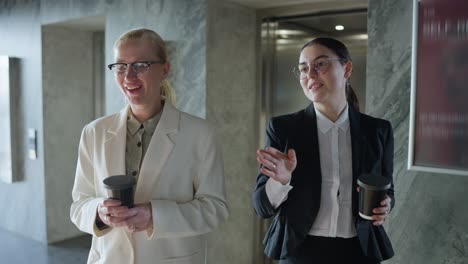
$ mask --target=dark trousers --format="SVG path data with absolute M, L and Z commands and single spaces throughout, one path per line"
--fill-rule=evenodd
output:
M 351 238 L 335 238 L 312 236 L 307 236 L 306 240 L 302 244 L 294 256 L 291 256 L 286 259 L 279 262 L 281 264 L 357 264 L 377 264 L 381 262 L 371 260 L 364 256 L 360 247 L 357 237 Z

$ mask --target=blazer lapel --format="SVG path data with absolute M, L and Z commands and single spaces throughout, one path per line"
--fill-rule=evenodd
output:
M 104 137 L 104 147 L 105 151 L 104 153 L 106 174 L 104 178 L 115 175 L 126 175 L 125 164 L 125 156 L 127 121 L 128 109 L 129 105 L 120 111 L 120 113 L 116 117 L 116 119 L 109 127 Z
M 306 147 L 311 155 L 309 158 L 311 159 L 310 174 L 308 178 L 313 179 L 313 186 L 318 186 L 318 192 L 321 188 L 321 174 L 320 155 L 318 137 L 317 119 L 315 109 L 312 102 L 305 110 L 305 114 L 303 123 L 302 127 L 304 128 L 301 137 Z
M 296 249 L 306 236 L 312 226 L 320 207 L 322 177 L 321 172 L 316 114 L 312 102 L 305 110 L 300 112 L 300 114 L 292 116 L 292 121 L 288 126 L 289 134 L 294 135 L 290 137 L 291 147 L 296 149 L 298 163 L 291 180 L 291 185 L 294 186 L 280 211 L 279 218 L 281 222 L 284 234 L 281 234 L 283 241 L 287 244 L 282 246 L 281 256 L 294 253 Z
M 360 113 L 351 106 L 349 106 L 349 110 L 350 130 L 351 136 L 352 158 L 353 192 L 352 201 L 353 199 L 352 208 L 353 206 L 353 211 L 357 216 L 358 206 L 358 194 L 355 190 L 357 186 L 357 180 L 361 173 L 361 162 L 363 157 L 363 153 L 362 153 L 365 148 L 365 139 L 362 130 L 361 126 Z
M 128 105 L 122 109 L 109 126 L 104 137 L 104 151 L 105 167 L 104 178 L 115 175 L 126 175 L 125 162 L 126 135 L 127 133 L 127 121 L 128 111 L 130 106 Z M 125 241 L 127 241 L 129 248 L 132 248 L 131 233 L 125 232 L 120 230 L 121 234 L 125 237 Z
M 180 112 L 176 109 L 168 102 L 165 102 L 162 115 L 153 135 L 142 163 L 135 193 L 135 198 L 134 196 L 135 203 L 142 203 L 150 200 L 154 189 L 157 184 L 164 166 L 168 159 L 173 149 L 175 136 L 177 133 L 179 126 Z
M 306 216 L 315 218 L 320 202 L 322 177 L 321 173 L 320 158 L 317 129 L 317 123 L 315 110 L 313 104 L 310 104 L 304 111 L 302 115 L 298 116 L 290 128 L 292 134 L 291 141 L 291 148 L 296 149 L 298 164 L 295 171 L 292 176 L 291 185 L 295 187 L 294 195 L 300 203 L 291 203 L 291 210 L 296 211 L 292 214 L 306 214 Z M 309 228 L 313 220 L 306 220 L 305 225 L 300 227 L 305 229 Z M 293 212 L 283 212 L 290 215 Z

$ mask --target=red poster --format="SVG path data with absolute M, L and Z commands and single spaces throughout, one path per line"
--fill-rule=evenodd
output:
M 414 150 L 413 165 L 418 166 L 459 171 L 468 173 L 468 0 L 419 0 L 417 28 L 416 82 L 414 124 Z

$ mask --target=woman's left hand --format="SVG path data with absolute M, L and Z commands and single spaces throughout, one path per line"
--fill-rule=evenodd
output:
M 386 197 L 383 201 L 380 202 L 381 207 L 374 208 L 373 211 L 374 215 L 372 216 L 373 220 L 373 225 L 375 226 L 379 226 L 383 224 L 385 220 L 388 216 L 390 212 L 391 208 L 391 198 L 387 196 Z
M 128 210 L 128 212 L 126 220 L 114 225 L 116 227 L 126 227 L 129 232 L 138 232 L 147 230 L 148 228 L 152 226 L 152 214 L 151 203 L 144 204 L 140 204 L 136 205 Z

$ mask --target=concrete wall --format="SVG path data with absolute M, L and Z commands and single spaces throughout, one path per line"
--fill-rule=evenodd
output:
M 434 264 L 447 263 L 460 264 L 468 262 L 468 214 L 466 203 L 466 191 L 468 187 L 468 177 L 407 171 L 407 160 L 409 121 L 410 97 L 412 1 L 404 0 L 387 1 L 375 0 L 369 0 L 368 27 L 369 37 L 367 75 L 367 110 L 372 115 L 390 120 L 394 128 L 395 144 L 395 160 L 394 173 L 396 196 L 396 205 L 385 225 L 394 246 L 396 256 L 386 263 L 399 264 Z
M 231 214 L 227 222 L 216 232 L 210 236 L 208 263 L 253 263 L 254 237 L 254 212 L 252 207 L 251 194 L 254 186 L 257 170 L 257 164 L 255 158 L 255 150 L 258 145 L 257 133 L 258 115 L 256 70 L 257 66 L 256 51 L 256 41 L 258 37 L 256 29 L 256 16 L 254 10 L 217 0 L 210 0 L 208 11 L 207 66 L 207 119 L 216 124 L 223 137 L 226 183 L 229 205 Z
M 71 222 L 67 211 L 72 201 L 70 191 L 73 186 L 78 147 L 82 127 L 94 119 L 94 88 L 93 84 L 94 74 L 102 72 L 93 68 L 93 32 L 50 26 L 45 26 L 43 30 L 42 40 L 43 74 L 43 92 L 44 134 L 45 182 L 47 226 L 48 242 L 53 242 L 80 235 L 81 233 Z
M 123 0 L 103 1 L 50 0 L 41 0 L 41 16 L 43 24 L 56 23 L 71 19 L 75 19 L 90 16 L 104 15 L 106 19 L 105 32 L 105 65 L 114 62 L 113 47 L 115 40 L 126 31 L 136 28 L 145 27 L 152 29 L 159 33 L 163 39 L 171 43 L 177 51 L 175 61 L 170 60 L 174 65 L 173 85 L 176 90 L 178 101 L 177 106 L 182 110 L 202 117 L 206 117 L 206 67 L 206 19 L 207 5 L 206 0 L 179 0 L 171 1 L 159 0 L 127 1 Z M 125 100 L 117 86 L 111 72 L 106 70 L 105 87 L 105 113 L 109 114 L 120 110 L 125 105 Z
M 6 184 L 0 181 L 0 210 L 1 214 L 0 221 L 0 227 L 18 233 L 35 240 L 43 241 L 47 240 L 46 223 L 44 176 L 43 125 L 43 110 L 41 65 L 41 46 L 40 5 L 39 1 L 21 1 L 20 5 L 13 1 L 1 1 L 0 6 L 0 35 L 3 39 L 0 43 L 0 54 L 19 58 L 19 104 L 14 118 L 18 125 L 18 158 L 18 165 L 21 175 L 16 176 L 22 180 L 12 184 Z M 27 158 L 28 153 L 26 148 L 27 128 L 38 129 L 38 160 L 31 160 Z

